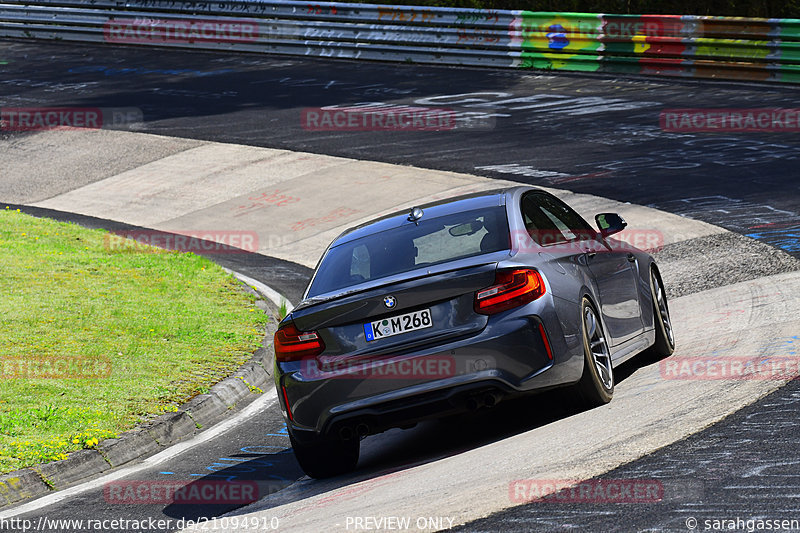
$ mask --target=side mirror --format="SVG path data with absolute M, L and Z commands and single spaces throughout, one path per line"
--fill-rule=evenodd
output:
M 626 228 L 627 224 L 621 216 L 615 213 L 603 213 L 595 216 L 596 223 L 602 237 L 605 238 L 611 235 L 618 233 Z

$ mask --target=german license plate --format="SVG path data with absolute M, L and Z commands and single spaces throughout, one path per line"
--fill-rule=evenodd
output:
M 373 341 L 400 334 L 427 328 L 433 326 L 430 309 L 425 309 L 364 324 L 365 337 L 367 341 Z

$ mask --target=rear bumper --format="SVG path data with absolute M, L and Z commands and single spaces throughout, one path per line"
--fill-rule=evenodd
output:
M 322 438 L 352 438 L 358 435 L 372 434 L 422 421 L 464 412 L 514 396 L 555 387 L 577 381 L 583 369 L 583 359 L 577 357 L 563 345 L 563 334 L 555 314 L 539 308 L 541 316 L 524 314 L 523 308 L 493 317 L 479 333 L 441 345 L 415 349 L 413 353 L 384 356 L 356 365 L 322 368 L 317 360 L 276 364 L 275 379 L 285 416 L 287 399 L 292 416 L 286 420 L 295 439 L 302 441 Z M 539 330 L 539 323 L 544 325 L 554 356 L 550 360 Z
M 484 381 L 421 393 L 403 398 L 372 404 L 368 406 L 328 416 L 321 431 L 290 422 L 292 434 L 296 440 L 301 442 L 314 441 L 320 438 L 333 439 L 350 439 L 382 432 L 391 428 L 408 426 L 426 420 L 470 412 L 484 406 L 492 406 L 501 401 L 521 394 L 501 381 Z

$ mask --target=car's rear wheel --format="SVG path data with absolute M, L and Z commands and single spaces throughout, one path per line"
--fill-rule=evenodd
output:
M 648 355 L 659 359 L 671 355 L 674 351 L 675 345 L 674 334 L 671 322 L 666 294 L 656 270 L 652 268 L 650 274 L 651 293 L 653 296 L 653 303 L 655 334 L 655 343 L 648 351 Z
M 312 443 L 298 443 L 290 433 L 290 439 L 296 459 L 305 473 L 312 478 L 326 478 L 347 473 L 355 469 L 359 458 L 360 442 L 357 438 L 346 440 L 327 440 L 321 439 Z
M 588 299 L 584 298 L 581 307 L 584 354 L 584 367 L 582 376 L 577 385 L 577 390 L 586 405 L 590 407 L 602 405 L 609 402 L 612 398 L 614 390 L 614 378 L 611 354 L 602 324 L 594 307 Z

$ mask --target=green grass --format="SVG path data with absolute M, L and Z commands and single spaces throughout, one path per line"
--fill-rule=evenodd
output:
M 225 377 L 248 359 L 261 342 L 267 318 L 254 306 L 254 297 L 246 293 L 234 278 L 206 259 L 195 255 L 140 247 L 110 249 L 104 244 L 107 232 L 84 229 L 76 225 L 35 218 L 0 206 L 0 421 L 0 473 L 64 457 L 67 452 L 95 446 L 102 439 L 112 437 L 157 414 L 176 410 L 177 406 Z

